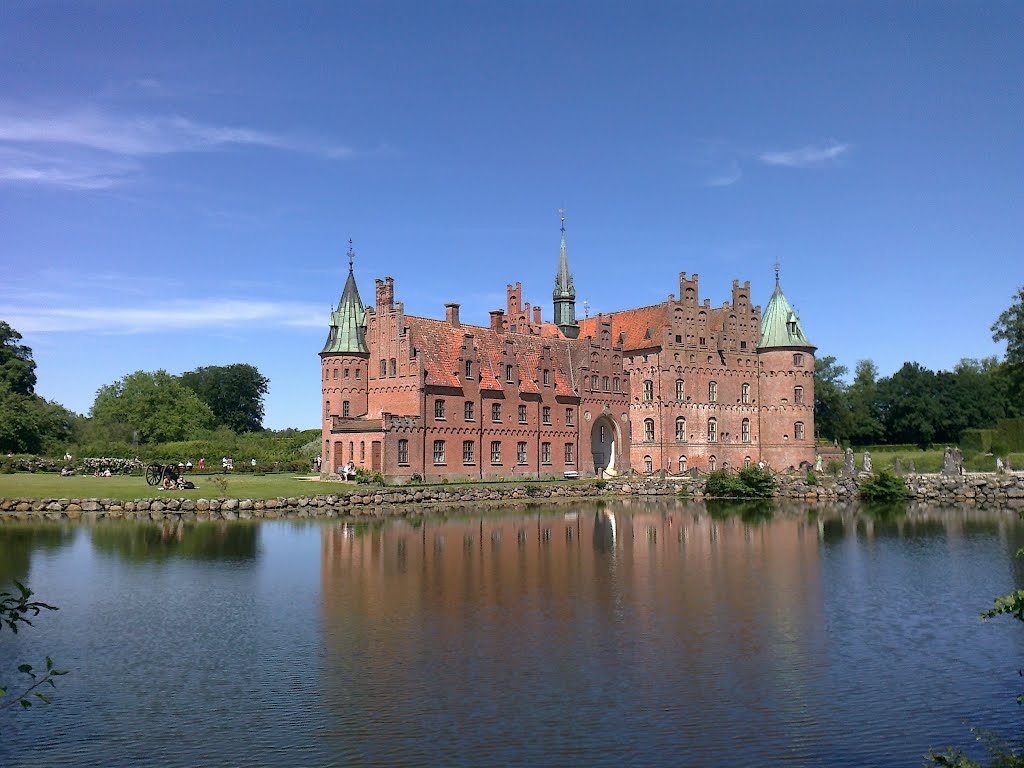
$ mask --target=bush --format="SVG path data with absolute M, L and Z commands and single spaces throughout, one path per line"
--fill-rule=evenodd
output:
M 883 470 L 872 476 L 860 485 L 859 492 L 860 498 L 869 501 L 897 501 L 906 499 L 909 495 L 909 491 L 901 478 Z
M 607 481 L 603 479 L 598 479 L 595 483 L 596 488 L 599 490 L 604 490 L 607 485 Z
M 806 481 L 809 486 L 813 487 L 817 486 L 817 478 L 816 473 L 812 470 L 808 470 L 807 475 Z
M 841 474 L 843 467 L 843 462 L 834 460 L 827 462 L 826 471 L 830 476 L 837 477 Z
M 751 466 L 743 469 L 734 474 L 726 470 L 720 470 L 712 473 L 708 476 L 705 486 L 705 493 L 710 496 L 721 498 L 769 498 L 774 495 L 777 487 L 775 480 L 770 471 Z

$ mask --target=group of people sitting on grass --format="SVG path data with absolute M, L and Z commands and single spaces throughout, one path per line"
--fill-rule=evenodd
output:
M 165 475 L 161 483 L 161 490 L 178 490 L 195 489 L 196 487 L 191 481 L 187 481 L 183 475 L 179 475 L 176 479 L 172 479 L 169 475 Z

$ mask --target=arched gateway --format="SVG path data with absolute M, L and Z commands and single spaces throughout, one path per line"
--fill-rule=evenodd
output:
M 609 415 L 603 414 L 595 420 L 591 433 L 591 450 L 594 461 L 595 474 L 600 477 L 614 476 L 618 474 L 616 470 L 621 452 L 621 441 L 616 423 Z

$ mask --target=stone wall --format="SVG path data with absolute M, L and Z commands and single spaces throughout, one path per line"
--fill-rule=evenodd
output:
M 426 507 L 442 504 L 495 504 L 518 501 L 555 501 L 591 497 L 686 495 L 695 499 L 704 499 L 704 477 L 658 478 L 613 479 L 600 489 L 596 483 L 565 484 L 549 483 L 493 487 L 473 484 L 445 486 L 359 487 L 345 493 L 270 499 L 180 499 L 164 497 L 129 501 L 95 498 L 0 499 L 0 521 L 90 520 L 107 519 L 156 520 L 230 520 L 423 514 Z M 904 479 L 914 501 L 936 503 L 966 503 L 982 506 L 998 506 L 1024 510 L 1024 472 L 1005 474 L 970 474 L 959 478 L 936 475 L 911 475 Z M 809 485 L 804 475 L 778 475 L 779 497 L 818 503 L 856 500 L 859 478 L 819 477 L 815 485 Z

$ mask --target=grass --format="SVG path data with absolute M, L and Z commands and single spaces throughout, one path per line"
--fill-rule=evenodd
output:
M 342 493 L 354 488 L 351 484 L 330 483 L 302 480 L 295 474 L 242 474 L 226 476 L 226 495 L 218 489 L 212 479 L 223 475 L 190 475 L 189 479 L 197 485 L 197 489 L 164 491 L 147 485 L 143 476 L 115 476 L 108 478 L 89 476 L 62 477 L 56 474 L 42 473 L 18 473 L 14 474 L 0 474 L 0 498 L 106 498 L 126 500 L 145 498 L 215 498 L 223 496 L 257 499 Z

